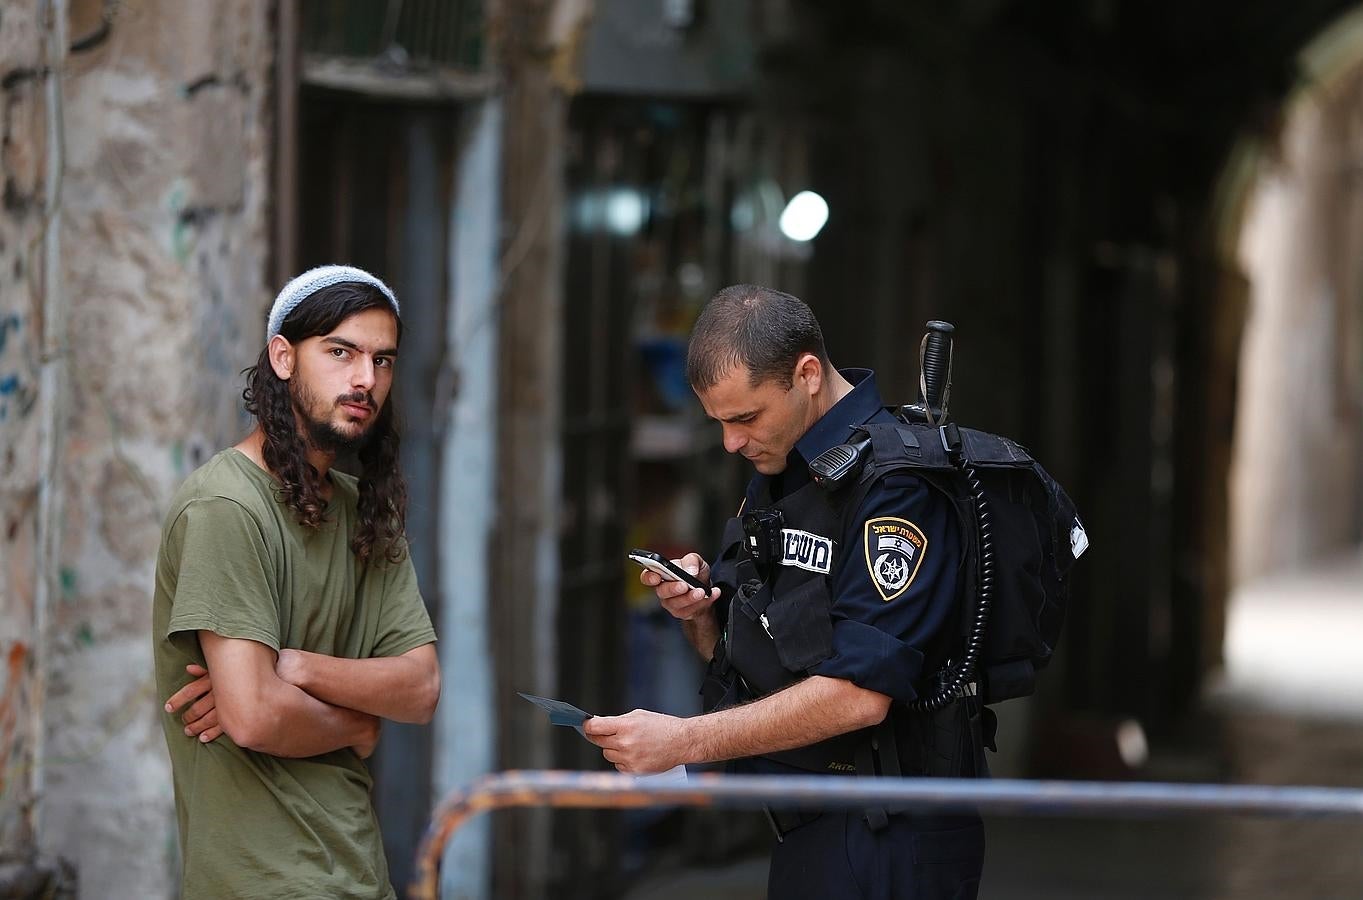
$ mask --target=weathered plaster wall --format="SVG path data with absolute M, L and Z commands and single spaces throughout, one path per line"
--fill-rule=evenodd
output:
M 73 42 L 108 16 L 108 36 L 66 58 L 62 75 L 65 167 L 60 208 L 61 277 L 67 334 L 60 453 L 61 522 L 56 585 L 47 616 L 42 787 L 38 802 L 40 846 L 76 862 L 83 897 L 172 896 L 175 852 L 172 794 L 150 671 L 150 585 L 162 517 L 173 489 L 193 468 L 244 431 L 237 372 L 254 358 L 263 335 L 266 285 L 272 5 L 258 0 L 155 0 L 106 4 L 75 1 L 70 12 Z M 34 465 L 37 435 L 24 410 L 33 347 L 26 304 L 52 305 L 27 279 L 8 278 L 25 241 L 31 239 L 33 214 L 8 200 L 37 190 L 42 173 L 40 130 L 5 142 L 5 178 L 16 180 L 0 216 L 1 266 L 0 392 L 12 373 L 18 380 L 0 398 L 6 580 L 12 585 L 0 610 L 0 653 L 13 654 L 32 624 L 34 514 L 25 506 L 43 474 Z M 37 0 L 5 4 L 0 25 L 0 60 L 7 72 L 15 68 L 11 49 L 35 42 Z M 5 91 L 6 125 L 42 117 L 21 85 Z M 15 808 L 6 794 L 0 812 L 6 822 Z
M 43 31 L 38 0 L 6 3 L 0 13 L 0 177 L 3 181 L 3 204 L 0 208 L 0 851 L 25 856 L 33 850 L 32 785 L 36 738 L 34 634 L 37 585 L 31 563 L 37 552 L 39 408 L 43 214 L 47 108 L 45 93 Z

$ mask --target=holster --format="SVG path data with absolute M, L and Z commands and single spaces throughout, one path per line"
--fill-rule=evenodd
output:
M 895 709 L 884 722 L 871 730 L 869 738 L 859 746 L 857 756 L 857 774 L 866 776 L 967 778 L 988 776 L 988 766 L 984 748 L 993 744 L 996 721 L 994 714 L 973 695 L 966 695 L 932 713 Z M 868 825 L 875 832 L 886 826 L 890 815 L 909 811 L 909 806 L 890 806 L 868 808 L 864 815 Z
M 895 729 L 901 768 L 905 774 L 929 777 L 963 778 L 988 777 L 988 764 L 984 752 L 985 747 L 993 749 L 997 721 L 993 711 L 984 706 L 976 695 L 966 695 L 933 712 L 909 712 L 902 715 L 903 723 Z
M 741 701 L 739 675 L 728 661 L 726 643 L 722 638 L 717 641 L 705 672 L 700 691 L 702 698 L 704 712 L 709 712 L 735 705 Z

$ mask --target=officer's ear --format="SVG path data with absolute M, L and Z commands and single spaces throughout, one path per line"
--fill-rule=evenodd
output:
M 821 388 L 824 375 L 822 363 L 815 354 L 806 352 L 799 355 L 795 364 L 792 381 L 792 385 L 799 388 L 810 396 L 814 396 L 818 394 Z

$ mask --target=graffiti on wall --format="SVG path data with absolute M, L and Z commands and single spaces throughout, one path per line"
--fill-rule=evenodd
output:
M 36 388 L 29 376 L 30 368 L 25 354 L 20 351 L 25 323 L 20 314 L 12 312 L 7 314 L 0 312 L 0 423 L 4 423 L 13 418 L 25 418 L 35 406 Z
M 12 779 L 23 773 L 14 771 L 16 727 L 19 714 L 19 695 L 24 682 L 23 677 L 27 651 L 26 645 L 16 641 L 11 647 L 8 654 L 7 680 L 0 691 L 0 796 L 4 796 Z

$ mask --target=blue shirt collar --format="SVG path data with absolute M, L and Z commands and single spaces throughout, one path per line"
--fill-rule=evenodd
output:
M 840 400 L 812 426 L 796 444 L 789 461 L 790 465 L 805 465 L 823 452 L 848 440 L 853 429 L 865 424 L 885 409 L 877 387 L 874 372 L 868 369 L 842 369 L 839 373 L 854 386 L 852 390 Z M 800 459 L 794 459 L 797 453 Z
M 868 369 L 843 369 L 839 372 L 854 388 L 840 400 L 805 433 L 788 455 L 786 469 L 778 475 L 770 477 L 758 473 L 749 481 L 746 503 L 755 503 L 765 486 L 770 489 L 772 499 L 779 499 L 809 482 L 808 462 L 829 448 L 846 442 L 853 429 L 872 420 L 893 421 L 893 416 L 886 412 L 876 384 L 873 371 Z

